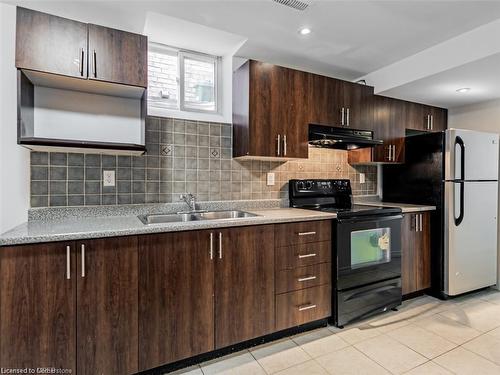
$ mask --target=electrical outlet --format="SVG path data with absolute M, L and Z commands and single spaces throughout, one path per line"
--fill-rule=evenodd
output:
M 267 173 L 267 186 L 271 186 L 275 185 L 275 173 L 269 172 L 271 173 Z
M 114 187 L 115 185 L 115 171 L 113 170 L 104 170 L 103 173 L 103 186 L 106 187 Z
M 359 176 L 359 180 L 360 184 L 364 184 L 365 182 L 365 175 L 364 173 L 360 173 Z

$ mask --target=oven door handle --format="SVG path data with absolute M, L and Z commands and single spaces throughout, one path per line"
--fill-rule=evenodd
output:
M 337 219 L 338 223 L 342 224 L 347 223 L 360 223 L 373 221 L 382 222 L 394 220 L 399 220 L 403 218 L 403 214 L 397 214 L 399 215 L 383 216 L 360 216 L 351 218 L 341 219 Z

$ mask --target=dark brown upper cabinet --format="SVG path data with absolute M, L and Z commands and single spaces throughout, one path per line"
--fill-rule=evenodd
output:
M 97 80 L 128 85 L 134 86 L 147 87 L 147 37 L 140 35 L 96 25 L 88 24 L 88 41 L 89 61 L 90 67 L 88 75 L 90 80 Z
M 84 79 L 87 79 L 87 41 L 88 37 L 87 24 L 39 12 L 24 8 L 18 7 L 17 12 L 16 35 L 16 68 L 25 69 Z
M 423 106 L 424 122 L 425 130 L 430 131 L 442 131 L 446 130 L 447 126 L 447 119 L 448 115 L 447 110 L 442 108 L 429 106 Z
M 444 131 L 447 127 L 447 110 L 443 108 L 429 106 L 411 102 L 405 102 L 406 110 L 406 118 L 405 125 L 406 129 L 428 132 Z
M 47 76 L 42 73 L 46 73 L 75 78 L 96 80 L 125 85 L 147 88 L 147 37 L 141 35 L 75 21 L 24 8 L 17 7 L 16 40 L 16 67 L 24 70 L 35 71 L 27 74 L 35 84 L 42 83 L 46 86 L 54 85 L 58 87 L 65 86 L 85 92 L 85 87 L 73 81 L 65 81 L 60 78 Z M 89 90 L 96 90 L 89 86 Z
M 404 149 L 405 127 L 404 127 L 406 112 L 405 102 L 401 100 L 375 95 L 374 98 L 374 111 L 373 126 L 374 138 L 383 140 L 383 145 L 378 146 L 371 148 L 365 148 L 357 150 L 349 151 L 348 158 L 348 163 L 353 164 L 388 163 L 404 163 Z
M 249 60 L 233 73 L 233 127 L 234 131 L 233 156 L 238 157 L 308 158 L 308 125 L 307 110 L 309 81 L 310 75 L 307 73 L 270 64 Z
M 309 94 L 308 117 L 309 123 L 319 124 L 340 127 L 350 127 L 356 129 L 364 129 L 371 130 L 373 122 L 373 87 L 339 80 L 332 78 L 314 74 L 310 74 L 309 87 Z

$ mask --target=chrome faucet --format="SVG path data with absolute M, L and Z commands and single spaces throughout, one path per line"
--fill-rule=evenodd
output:
M 196 198 L 193 194 L 189 193 L 184 194 L 180 195 L 180 200 L 184 201 L 189 207 L 190 211 L 196 211 Z

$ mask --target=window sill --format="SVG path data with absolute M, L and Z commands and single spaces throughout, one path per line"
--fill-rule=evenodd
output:
M 148 107 L 148 116 L 166 117 L 182 119 L 195 121 L 218 122 L 227 123 L 231 123 L 231 119 L 226 119 L 223 115 L 216 113 L 190 112 L 185 111 L 175 110 L 153 107 Z

